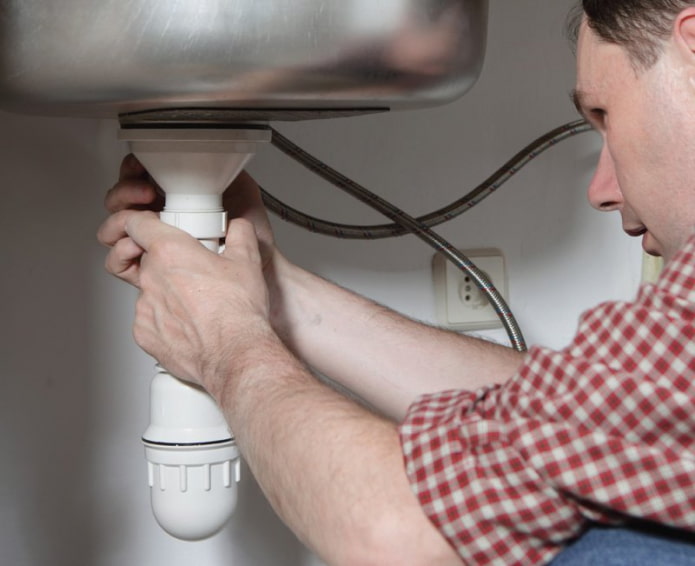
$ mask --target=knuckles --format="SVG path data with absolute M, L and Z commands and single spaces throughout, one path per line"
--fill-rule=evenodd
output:
M 170 268 L 181 261 L 176 259 L 181 257 L 181 247 L 179 242 L 172 238 L 161 238 L 152 242 L 147 251 L 148 258 L 148 262 L 153 262 L 163 267 Z
M 102 223 L 97 232 L 97 240 L 103 245 L 107 247 L 112 247 L 120 240 L 127 237 L 126 224 L 133 212 L 129 210 L 121 210 L 112 214 Z

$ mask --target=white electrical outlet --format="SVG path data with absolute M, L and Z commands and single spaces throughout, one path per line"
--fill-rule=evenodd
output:
M 444 257 L 440 252 L 433 257 L 433 271 L 437 320 L 443 326 L 463 330 L 475 330 L 497 328 L 502 326 L 496 313 L 486 297 L 478 288 L 470 276 Z M 476 250 L 461 250 L 488 278 L 505 300 L 507 300 L 507 288 L 504 258 L 501 251 L 496 249 L 478 249 Z

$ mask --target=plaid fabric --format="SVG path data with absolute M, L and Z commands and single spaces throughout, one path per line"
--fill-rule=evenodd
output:
M 607 302 L 584 314 L 572 345 L 560 352 L 533 347 L 519 373 L 504 384 L 475 391 L 446 391 L 417 399 L 399 430 L 409 480 L 427 515 L 467 564 L 546 564 L 593 521 L 618 525 L 637 518 L 695 531 L 695 237 L 670 261 L 656 285 L 643 285 L 635 302 Z

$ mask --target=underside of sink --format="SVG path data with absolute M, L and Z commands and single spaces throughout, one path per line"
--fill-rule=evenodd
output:
M 167 117 L 226 116 L 230 119 L 294 119 L 431 106 L 446 103 L 464 94 L 477 80 L 485 53 L 488 0 L 99 0 L 0 0 L 0 109 L 31 114 L 88 117 Z

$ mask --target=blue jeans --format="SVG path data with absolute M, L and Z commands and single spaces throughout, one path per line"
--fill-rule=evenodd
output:
M 597 526 L 593 527 L 563 551 L 551 562 L 551 566 L 695 566 L 695 534 L 652 525 L 627 528 Z

